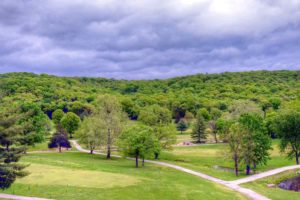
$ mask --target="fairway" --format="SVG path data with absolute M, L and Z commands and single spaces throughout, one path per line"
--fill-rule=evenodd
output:
M 3 191 L 7 193 L 20 195 L 59 199 L 120 199 L 126 199 L 130 200 L 139 199 L 153 200 L 160 199 L 180 200 L 184 199 L 188 200 L 207 199 L 211 200 L 220 199 L 234 199 L 238 200 L 246 198 L 241 195 L 222 186 L 169 168 L 148 164 L 143 168 L 136 169 L 132 160 L 118 159 L 106 160 L 103 156 L 74 152 L 65 152 L 61 154 L 57 153 L 29 154 L 22 158 L 22 162 L 31 163 L 31 166 L 26 169 L 32 174 L 24 178 L 17 180 L 10 189 Z

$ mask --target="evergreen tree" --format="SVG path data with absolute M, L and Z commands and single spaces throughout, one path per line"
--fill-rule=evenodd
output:
M 195 143 L 203 143 L 206 141 L 202 141 L 207 137 L 205 130 L 206 129 L 205 125 L 205 121 L 203 117 L 200 112 L 199 112 L 196 117 L 196 122 L 193 129 L 191 136 Z
M 183 131 L 187 130 L 188 126 L 185 120 L 184 119 L 180 119 L 177 125 L 177 131 L 178 129 L 181 133 L 181 135 Z

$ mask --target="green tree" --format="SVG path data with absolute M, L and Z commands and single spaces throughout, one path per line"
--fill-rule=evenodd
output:
M 5 189 L 9 188 L 14 181 L 15 181 L 17 177 L 22 177 L 27 175 L 28 173 L 23 170 L 26 166 L 18 163 L 21 156 L 25 152 L 25 148 L 19 146 L 19 142 L 18 138 L 20 138 L 25 127 L 20 125 L 20 121 L 24 119 L 25 116 L 19 112 L 21 108 L 17 107 L 18 108 L 4 107 L 0 112 L 0 140 L 1 144 L 0 151 L 0 172 L 1 176 L 0 181 L 0 188 Z M 15 146 L 12 149 L 11 146 Z
M 278 135 L 280 139 L 280 148 L 282 152 L 287 152 L 289 158 L 296 158 L 296 162 L 297 166 L 299 164 L 300 146 L 300 114 L 299 112 L 291 111 L 291 112 L 283 114 L 278 117 L 277 116 L 276 122 L 275 124 Z
M 70 112 L 69 112 L 64 115 L 64 116 L 61 120 L 62 127 L 69 133 L 71 139 L 72 138 L 74 137 L 72 136 L 77 129 L 79 128 L 80 122 L 81 121 L 79 117 L 74 113 Z
M 153 106 L 148 106 L 141 111 L 139 117 L 139 121 L 153 128 L 154 132 L 155 135 L 160 144 L 160 148 L 157 147 L 157 149 L 170 149 L 172 144 L 176 143 L 176 128 L 172 123 L 172 118 L 171 113 L 168 109 L 160 107 L 161 106 L 155 105 L 151 105 Z M 158 159 L 159 153 L 161 151 L 154 151 L 155 159 Z
M 59 109 L 55 110 L 52 114 L 52 121 L 53 121 L 55 125 L 59 125 L 61 122 L 61 121 L 65 114 L 61 109 Z
M 134 156 L 135 158 L 136 167 L 138 168 L 139 164 L 139 158 L 142 157 L 144 164 L 144 159 L 146 155 L 152 154 L 154 150 L 157 143 L 157 141 L 155 138 L 152 128 L 148 126 L 140 124 L 135 124 L 135 125 L 127 127 L 122 133 L 119 138 L 118 145 L 119 147 L 122 151 L 124 155 L 129 156 Z
M 183 131 L 187 130 L 188 126 L 186 121 L 184 119 L 180 119 L 178 123 L 177 124 L 177 131 L 178 129 L 181 133 L 181 135 Z
M 107 159 L 111 159 L 111 147 L 122 132 L 123 126 L 126 121 L 126 118 L 122 110 L 121 104 L 119 102 L 115 96 L 109 95 L 103 95 L 98 98 L 96 102 L 97 109 L 96 113 L 99 118 L 104 122 L 106 134 L 107 142 L 106 140 L 107 155 Z
M 246 172 L 248 176 L 250 173 L 250 168 L 251 164 L 253 164 L 253 168 L 256 169 L 256 165 L 259 164 L 266 164 L 268 159 L 270 159 L 268 150 L 269 151 L 271 148 L 271 140 L 269 136 L 267 134 L 262 117 L 257 114 L 253 113 L 246 113 L 240 116 L 239 122 L 244 129 L 247 130 L 248 134 L 244 135 L 243 140 L 243 159 L 246 165 Z
M 241 156 L 243 140 L 244 135 L 248 134 L 245 129 L 244 129 L 237 123 L 231 125 L 230 130 L 226 136 L 228 143 L 230 156 L 231 156 L 234 162 L 234 167 L 236 176 L 238 176 L 239 170 L 239 164 L 241 161 L 242 154 Z
M 211 117 L 207 109 L 206 108 L 202 108 L 197 112 L 201 114 L 203 118 L 207 121 L 210 120 Z
M 203 139 L 206 139 L 207 136 L 206 135 L 205 128 L 206 130 L 204 118 L 203 117 L 201 113 L 202 112 L 199 112 L 196 117 L 196 121 L 192 132 L 191 136 L 195 143 L 202 143 L 204 142 Z
M 105 122 L 102 117 L 101 117 L 97 115 L 92 115 L 92 116 L 84 118 L 84 119 L 76 133 L 78 135 L 79 141 L 85 145 L 86 145 L 86 147 L 90 149 L 90 153 L 92 154 L 96 147 L 101 147 L 106 144 L 107 138 L 106 130 L 106 126 Z

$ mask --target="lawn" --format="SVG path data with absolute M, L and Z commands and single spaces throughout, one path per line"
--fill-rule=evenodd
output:
M 300 198 L 300 193 L 298 192 L 290 191 L 281 189 L 277 186 L 281 181 L 294 177 L 299 170 L 300 169 L 296 170 L 292 170 L 288 171 L 258 180 L 250 183 L 242 184 L 242 186 L 246 187 L 268 197 L 273 200 L 299 200 Z M 276 186 L 271 188 L 267 186 L 269 184 L 275 184 Z
M 103 156 L 97 155 L 93 155 L 77 152 L 64 152 L 66 153 L 28 154 L 22 158 L 22 163 L 31 163 L 27 169 L 30 173 L 30 175 L 15 182 L 10 189 L 3 191 L 7 193 L 21 195 L 42 197 L 46 198 L 79 200 L 80 199 L 108 199 L 112 200 L 116 199 L 129 200 L 139 199 L 148 200 L 166 199 L 175 200 L 190 199 L 188 200 L 205 199 L 211 200 L 220 199 L 247 199 L 241 195 L 224 187 L 191 175 L 168 168 L 154 165 L 148 164 L 143 168 L 135 169 L 133 161 L 122 159 L 113 158 L 112 160 L 106 160 Z
M 227 152 L 227 144 L 218 143 L 220 144 L 209 144 L 193 146 L 178 146 L 174 147 L 172 151 L 164 151 L 161 155 L 160 159 L 167 162 L 175 164 L 202 172 L 210 175 L 216 177 L 226 180 L 233 180 L 239 178 L 246 176 L 245 175 L 244 171 L 241 171 L 240 176 L 236 177 L 232 171 L 233 167 L 233 163 L 229 156 L 226 152 Z M 258 166 L 257 172 L 259 172 L 280 167 L 290 165 L 294 165 L 295 161 L 287 159 L 284 155 L 279 152 L 278 147 L 278 140 L 273 140 L 273 150 L 270 151 L 271 158 L 268 162 L 266 166 Z

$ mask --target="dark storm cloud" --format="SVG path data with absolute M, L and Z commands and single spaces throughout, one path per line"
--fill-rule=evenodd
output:
M 96 0 L 92 1 L 76 0 L 53 0 L 49 1 L 29 0 L 1 0 L 0 5 L 0 73 L 15 71 L 26 71 L 71 76 L 96 76 L 133 79 L 161 78 L 198 73 L 208 73 L 265 69 L 300 69 L 299 57 L 300 53 L 300 0 L 271 0 L 167 0 L 163 1 L 153 0 Z

